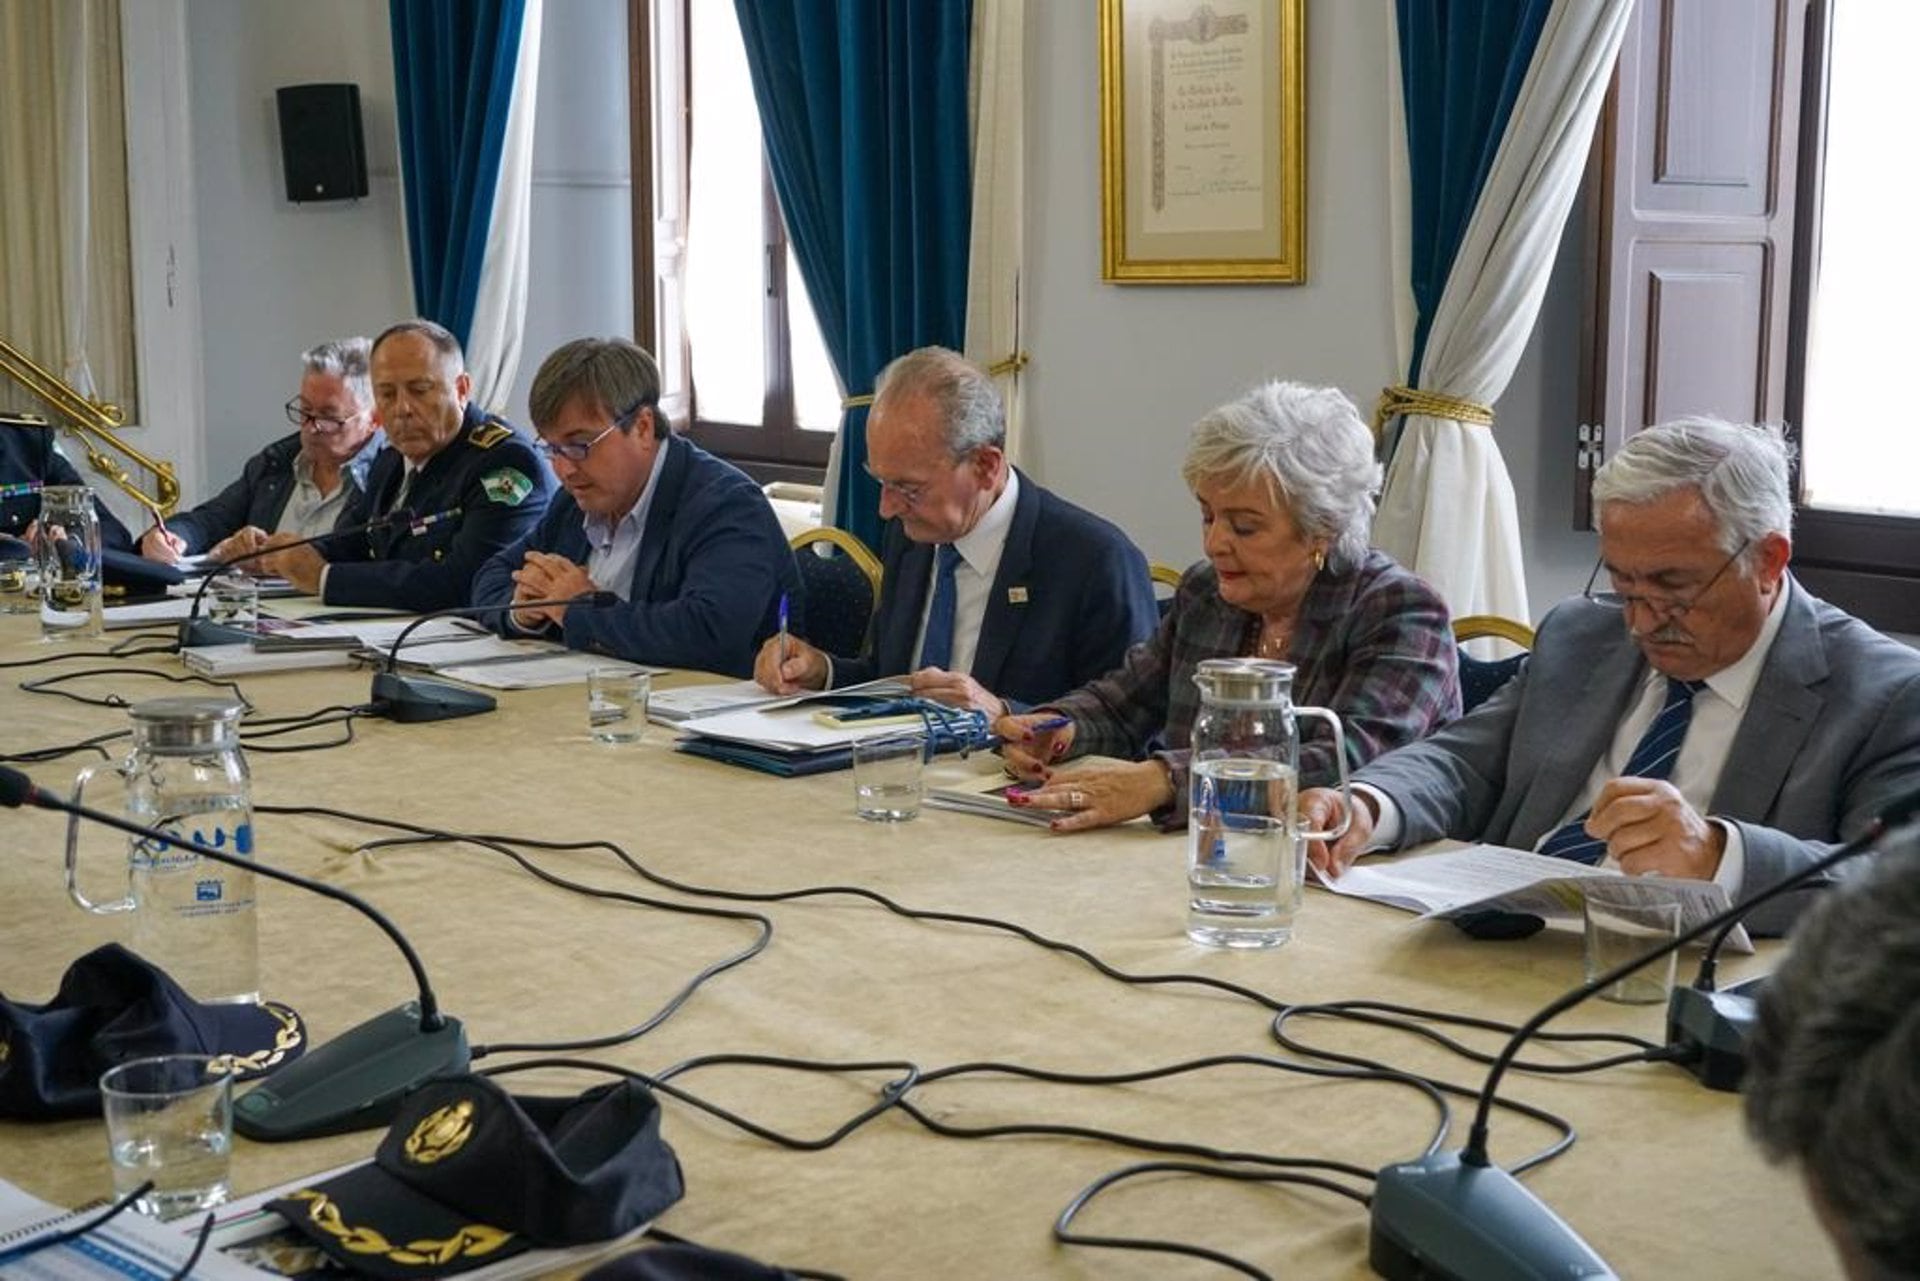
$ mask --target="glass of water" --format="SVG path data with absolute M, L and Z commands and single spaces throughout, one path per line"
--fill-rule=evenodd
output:
M 1609 971 L 1645 955 L 1679 937 L 1682 915 L 1680 902 L 1664 887 L 1641 884 L 1634 878 L 1595 878 L 1582 885 L 1585 934 L 1585 978 L 1590 982 Z M 1602 1000 L 1632 1004 L 1662 1003 L 1668 999 L 1676 977 L 1676 954 L 1671 952 L 1599 990 Z
M 919 812 L 923 791 L 923 772 L 926 742 L 924 733 L 914 732 L 859 739 L 851 744 L 856 813 L 862 819 L 880 822 L 897 822 L 913 819 Z
M 246 572 L 236 570 L 217 574 L 208 586 L 206 602 L 207 617 L 214 623 L 247 631 L 254 631 L 258 629 L 260 601 L 258 580 Z
M 1291 939 L 1304 885 L 1304 850 L 1292 829 L 1295 806 L 1294 774 L 1288 766 L 1258 758 L 1230 758 L 1200 762 L 1193 767 L 1188 838 L 1188 938 L 1213 947 L 1264 948 L 1281 945 Z
M 134 1060 L 108 1070 L 100 1080 L 115 1198 L 124 1197 L 149 1180 L 154 1186 L 134 1203 L 136 1210 L 165 1219 L 223 1204 L 229 1197 L 229 1166 L 232 1137 L 231 1072 L 224 1060 L 202 1055 L 167 1055 Z
M 626 667 L 596 667 L 588 675 L 588 726 L 591 737 L 598 742 L 613 744 L 629 744 L 641 741 L 646 726 L 650 696 L 650 673 Z

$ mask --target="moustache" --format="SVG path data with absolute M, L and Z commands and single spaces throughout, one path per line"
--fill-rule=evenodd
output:
M 1691 644 L 1692 637 L 1684 628 L 1673 622 L 1667 622 L 1648 632 L 1637 633 L 1635 639 L 1644 642 L 1656 644 Z

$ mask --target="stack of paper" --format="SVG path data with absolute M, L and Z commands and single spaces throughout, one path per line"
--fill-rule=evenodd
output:
M 1627 877 L 1620 872 L 1527 851 L 1488 845 L 1472 845 L 1462 848 L 1356 863 L 1332 881 L 1314 872 L 1314 880 L 1336 893 L 1369 899 L 1433 918 L 1449 919 L 1470 912 L 1493 910 L 1536 916 L 1548 921 L 1579 919 L 1583 899 L 1582 884 L 1597 879 L 1625 882 L 1680 902 L 1682 930 L 1691 928 L 1730 906 L 1725 889 L 1712 881 L 1657 877 Z M 1744 929 L 1737 928 L 1729 937 L 1728 946 L 1741 953 L 1753 950 Z
M 820 773 L 849 767 L 851 742 L 932 725 L 935 752 L 955 751 L 978 744 L 986 737 L 983 717 L 955 709 L 950 716 L 924 721 L 916 715 L 906 722 L 896 715 L 877 719 L 854 719 L 849 710 L 911 695 L 903 682 L 890 679 L 851 687 L 765 701 L 743 703 L 679 722 L 684 736 L 675 744 L 678 750 L 785 776 Z M 821 716 L 823 709 L 837 714 Z
M 100 1207 L 66 1212 L 0 1179 L 0 1272 L 8 1276 L 55 1279 L 97 1278 L 101 1281 L 166 1281 L 180 1272 L 193 1252 L 194 1236 L 202 1220 L 193 1215 L 166 1225 L 129 1209 L 74 1240 L 53 1244 L 49 1240 L 99 1215 Z M 216 1281 L 250 1281 L 284 1274 L 261 1271 L 209 1248 L 194 1264 L 192 1276 Z
M 181 652 L 182 661 L 189 670 L 201 675 L 222 677 L 280 671 L 350 666 L 355 659 L 352 653 L 342 649 L 260 648 L 249 642 L 184 648 Z

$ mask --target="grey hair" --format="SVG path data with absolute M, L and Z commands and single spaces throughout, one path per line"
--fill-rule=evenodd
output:
M 353 336 L 322 343 L 303 352 L 301 357 L 304 373 L 341 378 L 363 411 L 373 404 L 370 370 L 371 342 L 363 336 Z
M 1337 571 L 1357 565 L 1366 555 L 1382 468 L 1375 458 L 1371 433 L 1351 400 L 1338 390 L 1275 379 L 1208 413 L 1193 426 L 1181 474 L 1190 489 L 1209 480 L 1238 484 L 1264 478 L 1307 538 L 1326 541 L 1328 558 Z
M 659 370 L 651 354 L 628 339 L 617 337 L 604 339 L 582 338 L 565 343 L 544 359 L 529 391 L 529 410 L 536 428 L 544 428 L 555 420 L 570 401 L 580 397 L 615 421 L 623 432 L 630 432 L 638 410 L 658 405 L 661 383 Z M 664 439 L 670 429 L 665 418 L 656 412 L 652 417 L 654 437 Z
M 983 368 L 956 352 L 940 346 L 926 346 L 897 357 L 882 370 L 875 382 L 875 409 L 888 399 L 917 394 L 928 398 L 937 406 L 945 431 L 946 448 L 957 461 L 983 446 L 1005 447 L 1005 414 L 1002 399 L 990 376 Z
M 1742 1087 L 1748 1130 L 1773 1162 L 1794 1160 L 1862 1252 L 1889 1276 L 1911 1276 L 1920 1252 L 1920 1108 L 1920 847 L 1912 836 L 1882 852 L 1875 864 L 1823 898 L 1795 933 L 1792 948 L 1772 974 L 1761 1000 Z
M 1729 556 L 1746 544 L 1749 565 L 1757 543 L 1771 532 L 1790 537 L 1793 509 L 1790 488 L 1791 447 L 1776 424 L 1740 424 L 1708 416 L 1692 416 L 1651 427 L 1632 436 L 1595 474 L 1592 489 L 1593 506 L 1603 526 L 1606 504 L 1617 502 L 1637 506 L 1657 501 L 1680 489 L 1696 489 L 1715 522 L 1720 551 Z
M 445 359 L 450 360 L 456 374 L 465 370 L 464 354 L 460 341 L 451 331 L 438 323 L 424 318 L 413 318 L 394 323 L 380 333 L 372 342 L 370 357 L 389 339 L 408 334 L 423 336 Z

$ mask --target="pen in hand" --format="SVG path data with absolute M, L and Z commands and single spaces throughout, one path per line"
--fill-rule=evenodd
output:
M 789 635 L 790 607 L 789 593 L 782 593 L 779 599 L 778 610 L 779 638 L 779 652 L 780 662 L 783 670 L 790 653 Z
M 1069 727 L 1073 723 L 1071 716 L 1057 715 L 1025 727 L 1022 738 L 1001 738 L 1005 742 L 1021 742 L 1035 734 L 1049 733 Z

